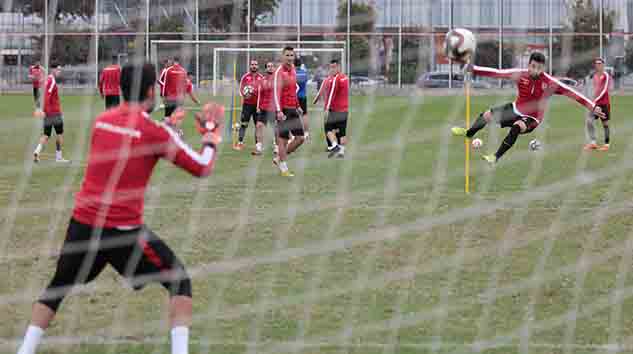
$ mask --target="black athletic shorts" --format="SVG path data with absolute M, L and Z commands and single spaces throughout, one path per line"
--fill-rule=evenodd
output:
M 534 118 L 529 116 L 522 116 L 515 113 L 513 103 L 508 103 L 503 105 L 497 106 L 490 109 L 496 122 L 498 122 L 501 127 L 505 128 L 512 127 L 514 123 L 520 120 L 524 122 L 527 128 L 522 134 L 526 134 L 531 132 L 538 127 L 540 123 Z
M 111 108 L 116 107 L 120 104 L 120 98 L 118 95 L 114 95 L 112 96 L 105 96 L 105 106 L 106 110 Z
M 280 138 L 288 140 L 291 132 L 293 136 L 304 136 L 303 123 L 298 113 L 297 109 L 283 109 L 283 112 L 286 117 L 285 121 L 277 121 L 277 133 Z
M 259 111 L 261 112 L 256 115 L 255 121 L 256 119 L 256 122 L 261 122 L 266 125 L 269 123 L 273 124 L 275 120 L 275 112 L 265 111 Z
M 38 102 L 40 97 L 40 88 L 33 87 L 33 96 L 35 101 Z
M 307 97 L 300 97 L 299 99 L 298 97 L 299 104 L 302 110 L 304 115 L 308 114 Z
M 87 283 L 95 279 L 109 263 L 118 273 L 126 278 L 135 290 L 141 290 L 147 283 L 158 282 L 169 291 L 172 296 L 178 295 L 191 297 L 191 283 L 188 275 L 182 263 L 168 246 L 150 230 L 144 226 L 131 229 L 97 228 L 79 222 L 71 218 L 57 264 L 55 274 L 49 285 L 39 301 L 56 311 L 64 297 L 74 285 Z
M 603 121 L 609 121 L 610 119 L 610 105 L 598 105 L 601 109 L 604 114 L 605 114 L 605 118 L 601 118 L 598 116 L 594 114 L 592 114 L 595 120 L 596 119 L 600 119 Z
M 256 105 L 248 104 L 243 104 L 242 108 L 241 117 L 241 122 L 244 123 L 248 124 L 248 123 L 251 119 L 251 117 L 255 123 L 257 119 L 257 107 Z
M 60 113 L 56 115 L 46 116 L 43 120 L 43 134 L 49 137 L 52 135 L 52 131 L 54 128 L 56 135 L 62 135 L 64 131 L 63 117 Z
M 346 137 L 346 129 L 348 117 L 348 112 L 335 112 L 329 111 L 326 120 L 324 123 L 324 129 L 326 133 L 330 131 L 336 131 L 337 137 Z
M 165 117 L 169 117 L 177 108 L 182 106 L 184 105 L 184 101 L 165 100 L 164 105 L 164 111 L 165 109 L 164 115 Z

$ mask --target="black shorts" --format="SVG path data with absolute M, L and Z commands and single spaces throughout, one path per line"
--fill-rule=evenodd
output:
M 184 101 L 179 101 L 165 100 L 164 105 L 164 116 L 167 117 L 171 116 L 171 115 L 177 108 L 182 106 L 184 105 Z
M 36 102 L 39 101 L 40 95 L 40 88 L 33 87 L 33 95 L 34 99 Z
M 113 95 L 111 96 L 105 96 L 105 106 L 106 110 L 111 108 L 116 107 L 120 104 L 120 97 L 117 95 Z
M 299 99 L 298 97 L 299 104 L 303 112 L 303 115 L 305 115 L 308 113 L 307 98 L 308 97 L 300 97 Z
M 265 111 L 259 111 L 261 112 L 257 114 L 255 118 L 256 122 L 261 122 L 266 125 L 269 123 L 274 123 L 275 119 L 275 112 Z
M 63 116 L 60 114 L 56 115 L 46 116 L 43 120 L 43 131 L 44 135 L 50 137 L 54 128 L 56 135 L 62 135 L 64 131 Z
M 248 124 L 248 123 L 251 119 L 251 117 L 255 123 L 257 119 L 257 107 L 256 105 L 248 104 L 243 104 L 242 108 L 241 117 L 241 122 L 244 123 Z
M 277 121 L 277 133 L 280 138 L 287 140 L 290 138 L 290 132 L 294 136 L 304 136 L 303 123 L 296 109 L 283 109 L 283 112 L 286 117 L 285 121 Z
M 490 109 L 493 115 L 493 119 L 498 123 L 504 128 L 512 127 L 514 123 L 520 120 L 524 122 L 527 128 L 522 134 L 526 134 L 531 132 L 538 127 L 540 123 L 534 118 L 529 116 L 522 116 L 515 113 L 513 103 L 508 103 L 503 105 L 497 106 Z
M 594 114 L 592 114 L 595 120 L 596 119 L 600 119 L 603 121 L 609 121 L 610 119 L 610 105 L 596 105 L 601 108 L 602 112 L 605 114 L 605 118 L 601 118 L 598 116 Z
M 346 137 L 346 129 L 348 117 L 348 112 L 335 112 L 329 111 L 326 120 L 324 123 L 324 129 L 326 133 L 330 131 L 335 131 L 338 138 L 339 137 Z
M 168 246 L 150 230 L 143 226 L 130 230 L 122 230 L 111 228 L 95 228 L 71 219 L 68 227 L 66 236 L 57 263 L 55 274 L 49 285 L 39 301 L 56 311 L 60 303 L 73 286 L 79 284 L 85 284 L 95 279 L 109 263 L 118 273 L 126 278 L 135 290 L 141 290 L 147 283 L 158 282 L 169 291 L 172 296 L 178 295 L 191 297 L 191 282 L 182 263 Z

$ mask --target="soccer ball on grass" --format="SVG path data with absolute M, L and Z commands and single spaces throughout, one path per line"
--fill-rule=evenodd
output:
M 243 95 L 244 97 L 248 97 L 252 96 L 255 91 L 254 87 L 250 85 L 246 85 L 243 89 Z
M 530 151 L 537 151 L 542 149 L 542 144 L 539 140 L 535 139 L 534 139 L 530 141 L 528 146 Z
M 473 56 L 477 45 L 475 35 L 470 31 L 463 28 L 458 28 L 450 31 L 446 34 L 445 43 L 445 53 L 447 57 L 454 61 L 465 63 L 469 62 Z
M 481 148 L 483 144 L 483 141 L 481 139 L 477 138 L 473 140 L 472 139 L 471 146 L 476 150 Z

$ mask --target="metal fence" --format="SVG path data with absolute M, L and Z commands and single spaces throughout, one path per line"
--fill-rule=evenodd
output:
M 291 45 L 300 41 L 345 41 L 348 61 L 346 71 L 353 76 L 353 84 L 362 86 L 383 85 L 438 87 L 459 85 L 459 76 L 448 74 L 457 69 L 443 55 L 441 50 L 444 34 L 452 27 L 466 27 L 475 32 L 479 40 L 478 63 L 495 67 L 525 66 L 529 53 L 535 50 L 543 51 L 549 58 L 548 70 L 557 76 L 569 76 L 581 84 L 589 74 L 586 63 L 596 56 L 605 58 L 619 86 L 627 88 L 633 81 L 626 75 L 629 71 L 627 56 L 633 25 L 633 0 L 440 0 L 277 0 L 272 7 L 264 7 L 264 2 L 253 0 L 217 1 L 180 0 L 48 0 L 39 7 L 29 1 L 6 1 L 0 17 L 0 84 L 10 88 L 28 87 L 28 66 L 38 59 L 45 67 L 54 62 L 63 65 L 65 84 L 77 86 L 96 86 L 99 72 L 114 58 L 118 62 L 136 59 L 160 61 L 171 49 L 159 50 L 152 59 L 150 45 L 153 40 L 265 40 L 286 41 Z M 192 71 L 205 53 L 194 52 L 185 63 Z M 309 62 L 308 68 L 313 74 L 319 71 L 324 62 Z M 479 87 L 497 86 L 496 82 L 482 82 Z M 581 9 L 573 7 L 578 1 L 587 4 Z M 196 84 L 204 79 L 196 75 Z

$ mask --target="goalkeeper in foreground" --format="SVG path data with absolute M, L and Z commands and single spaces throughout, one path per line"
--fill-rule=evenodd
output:
M 494 165 L 515 143 L 519 135 L 530 133 L 540 125 L 544 118 L 544 114 L 549 98 L 555 94 L 568 96 L 584 106 L 598 117 L 604 117 L 604 114 L 599 106 L 581 94 L 561 82 L 557 79 L 544 72 L 545 56 L 541 53 L 535 52 L 530 55 L 528 69 L 497 69 L 474 66 L 470 63 L 464 68 L 475 75 L 514 80 L 517 86 L 517 97 L 514 102 L 491 108 L 480 115 L 469 129 L 454 126 L 451 130 L 453 135 L 471 138 L 480 130 L 493 120 L 503 128 L 510 128 L 509 132 L 495 154 L 483 155 L 483 159 Z
M 126 65 L 122 70 L 121 85 L 124 103 L 99 115 L 94 122 L 85 176 L 80 190 L 75 197 L 75 205 L 53 278 L 32 309 L 31 321 L 17 354 L 34 354 L 43 334 L 53 319 L 62 301 L 75 285 L 91 282 L 109 264 L 120 274 L 126 278 L 136 291 L 151 282 L 159 282 L 168 291 L 170 298 L 168 306 L 171 331 L 171 354 L 188 354 L 188 337 L 192 314 L 191 281 L 181 261 L 161 239 L 143 223 L 144 195 L 153 170 L 160 158 L 166 159 L 197 177 L 203 177 L 211 174 L 216 156 L 216 146 L 222 138 L 223 107 L 211 103 L 205 105 L 196 118 L 198 130 L 203 135 L 199 152 L 186 145 L 170 126 L 152 120 L 147 112 L 152 112 L 154 103 L 155 67 L 150 64 Z M 185 116 L 181 109 L 170 117 L 176 126 Z

